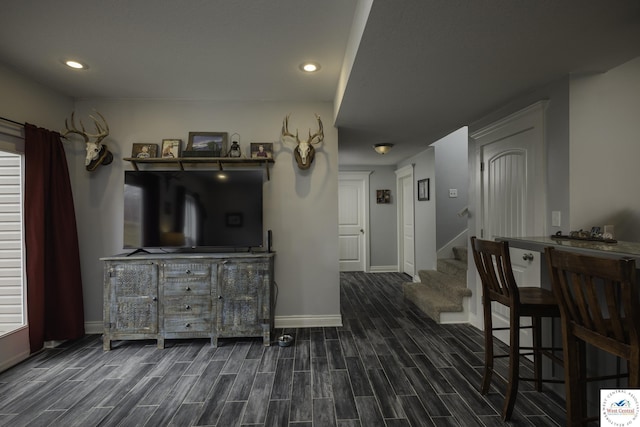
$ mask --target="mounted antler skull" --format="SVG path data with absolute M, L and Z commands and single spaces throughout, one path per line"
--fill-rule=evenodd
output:
M 66 138 L 70 134 L 77 134 L 83 137 L 86 145 L 86 153 L 85 166 L 87 171 L 94 171 L 100 164 L 107 165 L 113 161 L 113 154 L 108 150 L 106 145 L 101 142 L 105 137 L 109 135 L 109 127 L 105 119 L 97 110 L 96 113 L 102 120 L 102 124 L 92 115 L 88 116 L 94 121 L 97 133 L 91 134 L 87 133 L 81 121 L 80 122 L 81 131 L 75 126 L 74 111 L 71 115 L 71 128 L 65 118 L 65 130 L 61 135 Z M 96 139 L 90 142 L 91 137 Z
M 318 131 L 312 135 L 309 129 L 309 138 L 305 141 L 301 141 L 299 138 L 297 129 L 295 135 L 289 132 L 288 125 L 289 115 L 286 116 L 283 122 L 282 131 L 282 140 L 284 141 L 285 137 L 295 138 L 296 142 L 296 146 L 294 150 L 294 156 L 299 168 L 303 170 L 309 169 L 314 159 L 315 151 L 313 145 L 321 143 L 324 139 L 323 126 L 320 116 L 316 114 L 316 118 L 318 122 Z

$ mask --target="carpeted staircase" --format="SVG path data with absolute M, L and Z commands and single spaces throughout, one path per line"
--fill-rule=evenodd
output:
M 467 287 L 466 279 L 467 275 L 467 247 L 453 247 L 454 258 L 448 259 L 438 259 L 437 264 L 437 270 L 423 270 L 419 271 L 420 282 L 403 283 L 404 296 L 415 304 L 424 312 L 438 323 L 459 323 L 468 321 L 466 309 L 468 305 L 468 298 L 473 294 Z

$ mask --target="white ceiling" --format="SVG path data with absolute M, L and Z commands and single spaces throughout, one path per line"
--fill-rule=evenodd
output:
M 342 67 L 350 72 L 334 124 L 340 129 L 340 164 L 393 164 L 426 148 L 428 144 L 522 94 L 570 73 L 603 72 L 640 55 L 640 1 L 636 0 L 474 0 L 363 0 L 357 5 L 358 0 L 146 0 L 61 0 L 57 1 L 3 0 L 0 4 L 0 62 L 73 98 L 131 98 L 201 100 L 285 100 L 330 101 L 336 97 Z M 345 55 L 356 11 L 366 11 L 371 6 L 364 31 L 354 31 L 354 35 L 361 38 L 355 56 Z M 62 59 L 75 57 L 91 66 L 86 72 L 72 72 L 61 64 Z M 306 59 L 319 62 L 323 68 L 315 75 L 302 75 L 297 66 Z M 379 141 L 397 144 L 389 155 L 379 156 L 370 147 Z

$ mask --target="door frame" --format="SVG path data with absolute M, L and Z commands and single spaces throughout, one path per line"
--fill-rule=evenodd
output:
M 372 171 L 339 171 L 339 182 L 343 179 L 351 181 L 359 181 L 362 185 L 363 190 L 362 194 L 363 196 L 359 210 L 361 214 L 360 223 L 363 224 L 364 233 L 362 233 L 362 240 L 361 251 L 363 267 L 364 272 L 370 272 L 370 253 L 369 232 L 370 228 L 369 219 L 370 185 L 369 180 Z
M 414 185 L 414 164 L 410 164 L 395 171 L 396 177 L 397 209 L 397 241 L 398 263 L 398 271 L 403 273 L 405 256 L 404 251 L 404 223 L 403 225 L 405 196 L 403 189 L 402 184 L 405 179 L 409 179 L 411 184 L 411 191 L 410 200 L 412 208 L 411 214 L 414 219 L 412 233 L 414 237 L 414 257 L 413 261 L 414 269 L 413 279 L 416 280 L 417 275 L 415 269 L 415 201 L 414 194 L 415 190 Z

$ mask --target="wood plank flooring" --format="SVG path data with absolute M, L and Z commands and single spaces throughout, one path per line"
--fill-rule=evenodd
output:
M 495 426 L 505 425 L 498 415 L 503 402 L 503 387 L 497 381 L 488 396 L 478 394 L 483 353 L 483 340 L 480 331 L 468 325 L 437 325 L 402 297 L 401 283 L 409 277 L 398 273 L 341 273 L 341 304 L 344 327 L 308 328 L 284 331 L 295 336 L 294 345 L 284 348 L 263 346 L 261 339 L 220 340 L 219 348 L 211 348 L 208 340 L 167 341 L 167 348 L 159 351 L 151 341 L 117 342 L 111 352 L 103 352 L 101 337 L 96 335 L 53 349 L 46 350 L 0 375 L 0 426 L 217 426 L 332 427 Z M 528 383 L 522 383 L 510 426 L 563 426 L 565 421 L 563 402 L 550 392 L 536 393 Z

